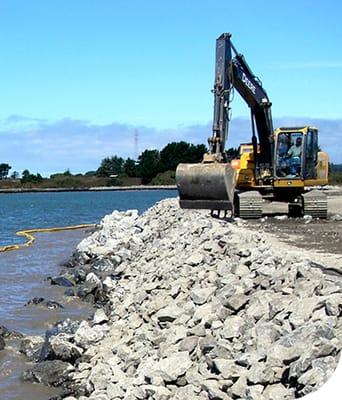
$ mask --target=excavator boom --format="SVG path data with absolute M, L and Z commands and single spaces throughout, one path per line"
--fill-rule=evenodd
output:
M 238 54 L 231 42 L 231 35 L 225 32 L 216 41 L 216 54 L 214 88 L 214 108 L 212 136 L 208 139 L 209 151 L 205 156 L 201 164 L 179 164 L 176 173 L 176 179 L 180 200 L 180 207 L 185 208 L 201 208 L 215 210 L 233 210 L 236 175 L 234 170 L 227 161 L 225 151 L 225 145 L 227 140 L 229 124 L 229 115 L 232 90 L 236 87 L 239 92 L 245 99 L 258 116 L 265 117 L 257 126 L 258 132 L 262 131 L 262 138 L 268 135 L 268 128 L 272 129 L 272 123 L 268 122 L 270 105 L 266 93 L 250 71 L 242 56 Z M 269 143 L 264 139 L 265 146 Z
M 216 55 L 214 89 L 214 107 L 212 135 L 208 140 L 210 150 L 204 156 L 202 163 L 196 164 L 180 164 L 175 172 L 181 208 L 201 208 L 215 210 L 232 210 L 232 213 L 243 218 L 261 218 L 263 198 L 271 194 L 275 199 L 288 202 L 290 210 L 295 210 L 322 218 L 327 218 L 327 200 L 315 191 L 308 192 L 306 186 L 313 186 L 327 183 L 328 156 L 323 152 L 318 152 L 317 129 L 310 126 L 279 128 L 274 131 L 271 110 L 272 105 L 260 81 L 252 72 L 243 55 L 238 53 L 231 41 L 231 34 L 223 33 L 216 41 Z M 236 172 L 226 158 L 225 146 L 228 136 L 232 93 L 235 88 L 250 109 L 252 138 L 247 150 L 241 152 L 239 160 L 234 163 Z

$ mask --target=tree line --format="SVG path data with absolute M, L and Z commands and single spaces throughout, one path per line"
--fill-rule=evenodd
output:
M 72 175 L 68 169 L 64 173 L 51 174 L 50 179 L 62 184 L 69 179 L 76 177 L 87 177 L 110 178 L 113 184 L 120 184 L 120 178 L 138 178 L 144 184 L 150 183 L 156 177 L 159 184 L 163 184 L 174 183 L 174 172 L 179 163 L 194 163 L 201 162 L 204 154 L 207 150 L 204 144 L 194 145 L 184 141 L 168 143 L 162 150 L 144 150 L 140 155 L 136 161 L 131 158 L 125 159 L 117 155 L 110 156 L 103 159 L 97 170 L 86 172 L 83 176 L 82 174 Z M 39 173 L 35 174 L 26 169 L 20 174 L 16 171 L 9 175 L 12 166 L 3 162 L 0 166 L 0 180 L 10 179 L 20 181 L 21 184 L 39 184 L 45 179 Z
M 7 163 L 0 163 L 0 180 L 10 179 L 15 180 L 19 180 L 20 176 L 19 172 L 15 171 L 9 176 L 9 171 L 13 168 Z M 22 173 L 21 176 L 21 180 L 20 178 L 21 183 L 29 183 L 27 182 L 36 183 L 40 183 L 43 179 L 43 178 L 39 173 L 35 174 L 30 173 L 29 170 L 25 169 Z
M 197 163 L 202 161 L 203 155 L 207 150 L 205 144 L 194 145 L 184 141 L 168 143 L 163 149 L 159 150 L 155 149 L 143 151 L 136 161 L 131 158 L 125 159 L 117 155 L 109 156 L 102 160 L 99 167 L 94 171 L 89 171 L 84 174 L 78 174 L 74 175 L 68 170 L 61 173 L 52 174 L 49 179 L 42 177 L 39 173 L 33 174 L 26 168 L 20 175 L 16 170 L 10 174 L 11 166 L 7 163 L 0 163 L 0 181 L 9 180 L 18 182 L 22 185 L 36 185 L 40 186 L 48 181 L 50 186 L 73 187 L 79 186 L 104 185 L 136 184 L 141 183 L 146 184 L 150 183 L 155 184 L 173 184 L 175 180 L 175 171 L 179 163 Z M 342 164 L 338 164 L 330 163 L 330 181 L 338 183 L 342 183 Z M 231 148 L 226 151 L 227 160 L 239 157 L 239 151 L 235 148 Z
M 100 166 L 95 173 L 98 177 L 124 176 L 141 178 L 142 184 L 150 183 L 153 179 L 159 175 L 164 174 L 170 171 L 175 171 L 179 163 L 194 163 L 201 162 L 204 154 L 207 150 L 204 144 L 194 145 L 183 141 L 170 143 L 161 150 L 144 150 L 136 162 L 130 158 L 124 159 L 116 155 L 109 157 L 103 159 Z

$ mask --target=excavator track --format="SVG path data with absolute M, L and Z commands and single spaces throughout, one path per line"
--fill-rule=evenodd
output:
M 313 190 L 309 192 L 302 195 L 303 213 L 305 215 L 310 215 L 314 218 L 326 219 L 327 217 L 328 206 L 327 197 L 325 194 L 318 190 Z
M 263 201 L 262 197 L 260 193 L 256 191 L 246 192 L 238 193 L 235 204 L 235 214 L 241 218 L 246 219 L 257 219 L 262 217 L 262 211 Z

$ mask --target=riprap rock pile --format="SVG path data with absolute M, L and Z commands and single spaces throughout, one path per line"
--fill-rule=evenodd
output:
M 326 274 L 306 260 L 288 254 L 282 254 L 261 235 L 230 223 L 210 218 L 206 212 L 180 210 L 176 200 L 166 200 L 159 203 L 140 216 L 134 211 L 116 212 L 104 218 L 99 230 L 81 242 L 78 249 L 76 270 L 82 270 L 85 281 L 91 281 L 105 293 L 106 308 L 96 311 L 93 321 L 83 321 L 73 333 L 60 331 L 52 339 L 53 357 L 72 364 L 75 369 L 66 368 L 76 397 L 80 399 L 115 400 L 172 399 L 176 400 L 209 399 L 287 400 L 302 396 L 321 386 L 336 368 L 341 347 L 342 331 L 341 319 L 342 285 L 340 277 Z

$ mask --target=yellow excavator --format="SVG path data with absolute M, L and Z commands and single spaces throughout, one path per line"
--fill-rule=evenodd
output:
M 181 208 L 202 209 L 231 211 L 233 215 L 243 218 L 260 218 L 262 214 L 263 199 L 267 198 L 288 203 L 289 213 L 294 216 L 310 215 L 317 218 L 327 218 L 327 196 L 315 187 L 328 184 L 328 155 L 318 149 L 318 129 L 312 126 L 281 127 L 274 130 L 271 112 L 271 103 L 260 81 L 252 72 L 243 55 L 238 53 L 231 40 L 231 34 L 223 33 L 216 41 L 216 64 L 215 68 L 213 134 L 208 140 L 209 150 L 200 164 L 179 164 L 176 171 L 176 180 Z M 251 143 L 240 144 L 240 157 L 229 162 L 225 148 L 228 137 L 231 99 L 235 88 L 250 108 L 251 118 Z

